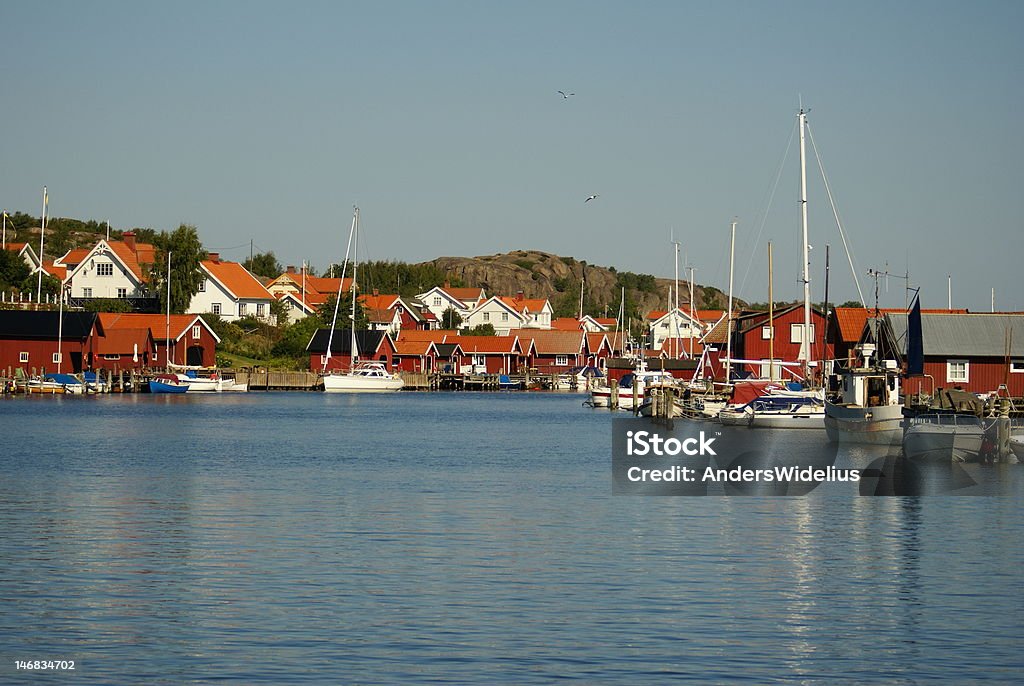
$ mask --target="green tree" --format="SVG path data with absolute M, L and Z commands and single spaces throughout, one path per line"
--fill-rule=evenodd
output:
M 283 268 L 272 250 L 268 252 L 257 254 L 243 262 L 243 266 L 249 271 L 254 274 L 270 278 L 274 278 L 278 276 L 283 272 Z
M 462 316 L 453 308 L 449 306 L 443 313 L 442 317 L 441 328 L 447 330 L 455 330 L 462 324 L 463 320 Z
M 283 331 L 281 337 L 273 347 L 271 352 L 275 356 L 299 358 L 305 356 L 308 343 L 316 331 L 324 325 L 318 316 L 308 316 L 286 327 Z
M 207 258 L 207 253 L 200 240 L 195 226 L 183 224 L 172 233 L 162 232 L 156 236 L 155 244 L 158 250 L 157 259 L 150 272 L 150 283 L 160 301 L 161 310 L 167 310 L 167 257 L 170 252 L 171 273 L 170 278 L 170 294 L 171 312 L 182 313 L 186 310 L 205 279 L 199 263 Z
M 352 313 L 352 299 L 351 292 L 343 293 L 337 311 L 337 319 L 336 328 L 340 330 L 350 330 Z M 336 296 L 332 295 L 318 308 L 316 315 L 320 322 L 320 326 L 331 326 L 334 319 Z M 369 326 L 369 319 L 362 304 L 357 298 L 355 316 L 355 330 L 367 330 Z
M 31 270 L 22 258 L 16 252 L 9 250 L 0 250 L 0 289 L 15 288 L 21 288 L 22 284 L 28 280 L 31 275 Z
M 491 323 L 483 323 L 465 331 L 464 331 L 462 335 L 471 336 L 492 336 L 496 335 L 496 331 L 494 327 Z

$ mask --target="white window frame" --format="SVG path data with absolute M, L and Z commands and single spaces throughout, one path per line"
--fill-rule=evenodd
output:
M 222 308 L 221 303 L 215 302 L 211 304 L 211 313 L 219 316 L 222 312 Z
M 969 383 L 969 360 L 965 359 L 948 359 L 946 363 L 946 383 Z M 962 379 L 959 375 L 955 375 L 955 370 L 959 365 L 963 365 L 963 372 Z
M 19 363 L 27 363 L 29 360 L 29 352 L 25 352 L 23 351 L 19 353 Z
M 486 366 L 486 356 L 482 354 L 473 354 L 471 357 L 471 363 L 474 367 L 479 366 Z
M 768 326 L 766 325 L 761 327 L 761 340 L 771 340 L 773 332 L 774 326 Z
M 119 354 L 104 354 L 101 359 L 108 361 L 117 361 L 121 358 Z
M 256 303 L 256 316 L 259 318 L 263 318 L 265 315 L 265 303 Z
M 93 289 L 90 287 L 83 287 L 83 295 L 82 297 L 88 298 L 92 298 L 93 296 Z
M 192 339 L 199 339 L 201 336 L 201 326 L 197 324 L 192 327 Z
M 508 320 L 508 313 L 506 312 L 502 312 L 501 315 L 501 321 L 503 322 L 507 322 Z
M 489 322 L 490 320 L 490 313 L 488 312 L 484 312 L 482 316 L 484 322 Z
M 1015 360 L 1011 360 L 1010 367 L 1010 373 L 1024 373 L 1024 360 L 1020 359 Z
M 433 299 L 433 305 L 436 307 L 440 307 L 442 304 L 442 298 L 436 295 Z
M 791 343 L 796 344 L 803 344 L 802 336 L 804 324 L 801 321 L 800 323 L 791 323 Z M 810 341 L 812 344 L 815 339 L 815 323 L 809 324 L 810 330 Z
M 96 265 L 96 276 L 101 277 L 113 277 L 113 263 L 109 262 L 98 262 Z
M 247 316 L 247 303 L 243 302 L 238 302 L 238 316 L 241 317 Z
M 62 363 L 62 352 L 54 352 L 52 355 L 52 364 L 58 364 Z
M 206 281 L 204 278 L 204 280 L 200 282 L 198 290 L 198 292 L 206 292 Z
M 117 288 L 117 297 L 118 299 L 122 299 L 127 298 L 127 288 Z
M 569 366 L 569 355 L 555 355 L 555 366 Z

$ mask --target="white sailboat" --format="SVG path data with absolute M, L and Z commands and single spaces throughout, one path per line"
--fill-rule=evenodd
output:
M 356 393 L 389 392 L 401 390 L 404 385 L 403 378 L 390 372 L 383 363 L 372 361 L 358 361 L 359 350 L 355 327 L 356 313 L 356 280 L 358 265 L 355 249 L 352 249 L 353 271 L 351 286 L 351 297 L 352 303 L 350 333 L 350 352 L 352 365 L 349 370 L 342 372 L 327 372 L 326 367 L 331 355 L 331 345 L 335 328 L 344 279 L 344 266 L 335 305 L 335 310 L 325 356 L 323 382 L 325 392 L 336 393 Z M 358 244 L 359 208 L 355 207 L 349 239 L 349 246 L 355 248 Z

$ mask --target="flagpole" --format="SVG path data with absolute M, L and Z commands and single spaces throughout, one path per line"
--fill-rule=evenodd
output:
M 43 187 L 43 198 L 41 222 L 39 261 L 39 266 L 37 290 L 37 305 L 41 300 L 41 288 L 43 264 L 44 237 L 46 221 L 46 213 L 48 201 L 47 190 L 46 186 Z

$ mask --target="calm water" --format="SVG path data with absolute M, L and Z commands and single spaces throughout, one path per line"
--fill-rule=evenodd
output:
M 609 414 L 582 408 L 578 396 L 519 394 L 410 394 L 364 397 L 256 393 L 191 397 L 19 398 L 0 401 L 0 683 L 178 684 L 183 683 L 545 683 L 561 678 L 629 684 L 664 681 L 838 683 L 1013 682 L 1024 668 L 1022 579 L 1024 514 L 1019 491 L 999 497 L 857 497 L 852 489 L 794 498 L 693 498 L 611 497 Z M 75 674 L 18 675 L 13 660 L 76 660 Z

